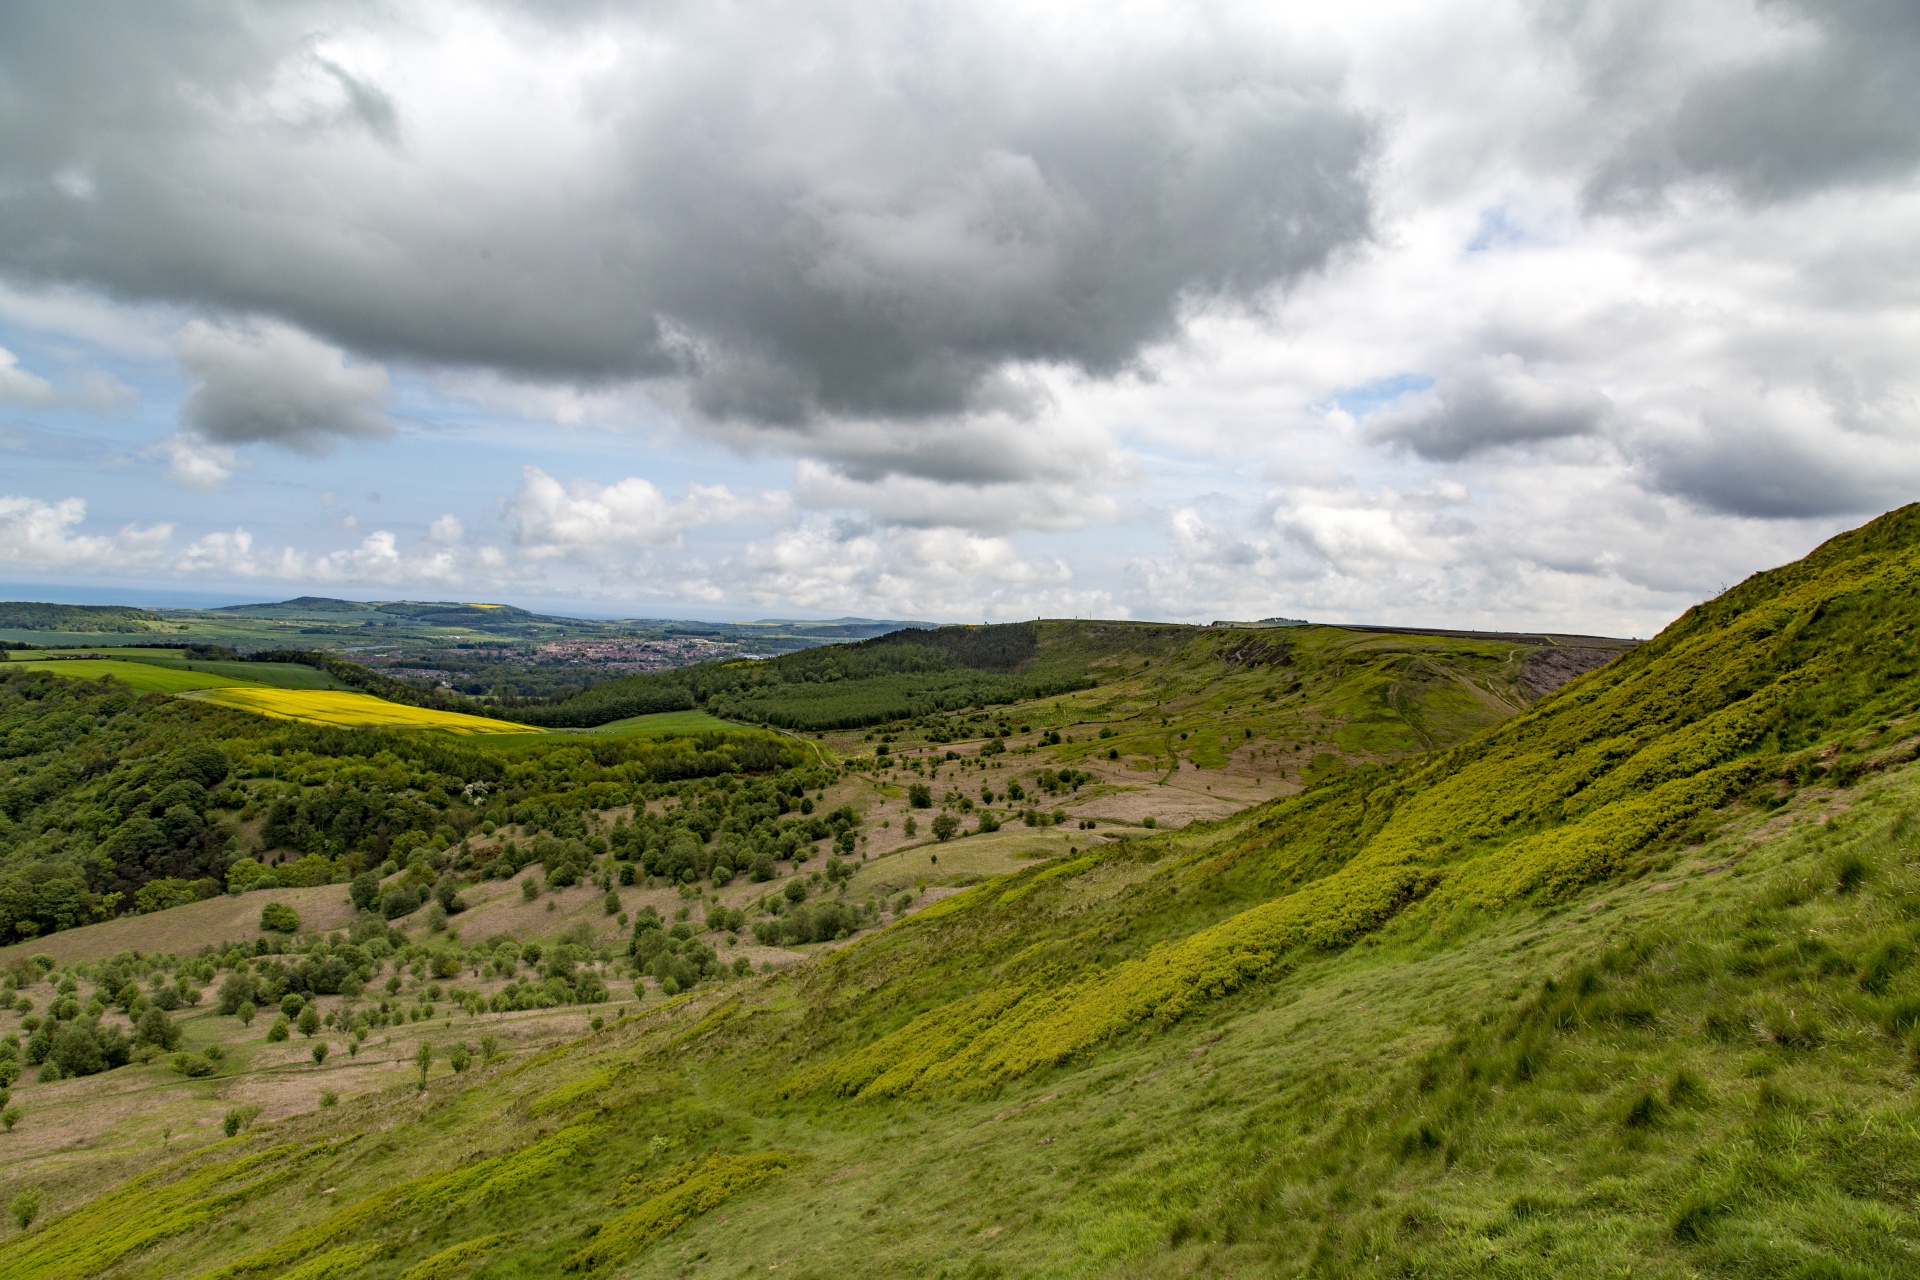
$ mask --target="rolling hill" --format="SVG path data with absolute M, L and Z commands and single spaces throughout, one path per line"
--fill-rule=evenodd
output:
M 1236 766 L 1221 720 L 1239 716 L 1238 768 L 1271 769 L 1281 746 L 1304 772 L 1281 798 L 1174 830 L 1103 833 L 811 946 L 817 959 L 640 995 L 576 1039 L 406 1075 L 397 1052 L 382 1083 L 225 1138 L 133 1142 L 131 1121 L 90 1158 L 69 1142 L 10 1169 L 0 1198 L 39 1192 L 33 1225 L 0 1243 L 0 1276 L 905 1275 L 1596 1275 L 1842 1277 L 1906 1274 L 1919 1247 L 1920 865 L 1913 860 L 1920 756 L 1920 507 L 1908 507 L 1692 609 L 1660 635 L 1532 702 L 1523 675 L 1539 644 L 1310 629 L 1154 637 L 1047 668 L 1048 636 L 994 636 L 985 657 L 877 658 L 883 676 L 1028 680 L 1026 700 L 919 709 L 892 734 L 848 726 L 826 742 L 874 749 L 834 786 L 1005 791 L 1095 760 L 1168 759 L 1202 777 Z M 425 1004 L 436 942 L 393 955 L 393 1002 Z M 488 1025 L 473 1013 L 409 1032 L 442 1055 Z M 36 1003 L 58 997 L 59 969 L 18 975 Z M 981 834 L 878 858 L 955 856 Z M 213 1012 L 202 1035 L 265 1052 Z M 195 962 L 238 973 L 253 954 L 227 947 Z M 321 966 L 335 945 L 318 937 L 287 952 Z M 635 952 L 657 956 L 658 930 L 636 920 Z M 33 1085 L 11 1138 L 31 1141 Z

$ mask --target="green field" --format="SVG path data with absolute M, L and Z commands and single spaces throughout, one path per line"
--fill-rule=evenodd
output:
M 108 645 L 87 648 L 87 652 L 101 656 L 168 663 L 185 660 L 186 650 Z M 21 661 L 36 661 L 67 658 L 73 656 L 56 648 L 0 651 L 0 660 Z
M 721 719 L 704 711 L 659 712 L 610 722 L 582 732 L 597 736 L 668 735 L 719 731 L 724 732 L 740 732 L 754 727 Z
M 177 693 L 194 690 L 246 685 L 254 682 L 230 675 L 175 666 L 118 659 L 62 659 L 42 661 L 26 661 L 8 664 L 27 670 L 44 672 L 69 679 L 94 680 L 110 677 L 139 692 Z

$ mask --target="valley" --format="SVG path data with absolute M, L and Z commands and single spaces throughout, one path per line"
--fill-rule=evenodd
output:
M 1060 622 L 928 631 L 736 667 L 620 677 L 544 732 L 468 737 L 248 722 L 161 692 L 120 709 L 228 734 L 206 815 L 240 853 L 220 891 L 30 938 L 0 952 L 17 1075 L 0 1201 L 33 1200 L 30 1226 L 0 1242 L 0 1275 L 837 1275 L 853 1267 L 899 1275 L 1891 1274 L 1920 1238 L 1909 1200 L 1920 1022 L 1913 819 L 1920 804 L 1920 675 L 1902 642 L 1920 566 L 1920 511 L 1905 509 L 1696 608 L 1651 642 L 1292 626 L 1255 629 Z M 85 683 L 40 670 L 8 676 L 10 737 L 55 766 L 27 729 Z M 69 1071 L 84 1032 L 128 1065 Z M 698 708 L 605 718 L 668 691 Z M 342 828 L 342 802 L 365 787 L 380 804 Z

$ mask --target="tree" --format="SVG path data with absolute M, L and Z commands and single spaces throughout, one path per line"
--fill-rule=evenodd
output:
M 330 1052 L 330 1045 L 326 1042 L 317 1042 L 312 1045 L 310 1052 L 316 1066 L 323 1065 Z
M 250 1000 L 246 1000 L 238 1006 L 236 1013 L 244 1027 L 249 1027 L 257 1012 L 256 1005 Z
M 301 1011 L 295 1025 L 298 1030 L 305 1036 L 309 1038 L 315 1035 L 320 1028 L 321 1021 L 315 1006 L 309 1002 Z
M 9 1210 L 20 1229 L 24 1231 L 29 1227 L 38 1215 L 41 1203 L 40 1193 L 37 1188 L 23 1188 L 9 1201 Z
M 605 895 L 603 901 L 604 914 L 615 915 L 622 909 L 622 903 L 617 891 L 609 889 Z
M 24 1115 L 22 1108 L 17 1105 L 9 1105 L 3 1109 L 0 1109 L 0 1125 L 10 1132 Z
M 936 839 L 943 842 L 949 840 L 959 831 L 960 825 L 959 820 L 950 813 L 943 811 L 932 819 L 931 830 Z
M 538 897 L 540 892 L 538 884 L 534 877 L 530 876 L 521 879 L 521 889 L 523 900 L 531 901 Z
M 432 1064 L 434 1052 L 431 1042 L 422 1039 L 413 1057 L 419 1073 L 418 1089 L 424 1091 Z
M 236 1014 L 243 1004 L 251 1003 L 255 994 L 253 981 L 249 975 L 233 973 L 224 978 L 217 994 L 216 1011 L 224 1015 Z
M 381 890 L 381 878 L 376 872 L 369 870 L 356 875 L 350 883 L 349 890 L 350 897 L 356 909 L 363 911 L 371 910 L 378 904 Z
M 457 1042 L 448 1052 L 447 1059 L 450 1067 L 457 1073 L 463 1073 L 471 1063 L 472 1057 L 471 1051 L 465 1042 Z
M 904 833 L 909 839 L 917 835 L 917 822 L 912 816 L 908 816 L 904 821 L 903 827 Z
M 229 1109 L 225 1114 L 223 1120 L 223 1133 L 230 1139 L 249 1126 L 260 1113 L 262 1108 L 258 1105 L 250 1105 Z
M 157 1007 L 149 1007 L 136 1023 L 134 1041 L 135 1045 L 151 1045 L 170 1052 L 178 1048 L 181 1040 L 181 1032 L 164 1011 Z
M 932 793 L 929 785 L 924 783 L 913 783 L 908 787 L 910 807 L 917 809 L 926 809 L 932 807 Z
M 266 1035 L 267 1042 L 283 1042 L 289 1038 L 290 1026 L 288 1019 L 284 1015 L 277 1018 L 270 1027 Z
M 284 903 L 272 902 L 263 906 L 260 917 L 260 927 L 263 931 L 290 934 L 297 932 L 301 924 L 300 918 L 293 908 Z

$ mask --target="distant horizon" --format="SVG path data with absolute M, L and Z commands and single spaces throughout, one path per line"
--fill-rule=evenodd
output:
M 305 590 L 289 595 L 247 595 L 219 592 L 130 587 L 94 583 L 30 584 L 0 581 L 0 602 L 75 605 L 112 605 L 157 610 L 208 610 L 239 606 L 277 604 L 303 597 L 341 600 L 356 603 L 479 603 L 509 605 L 542 615 L 591 621 L 688 622 L 740 625 L 788 622 L 823 623 L 827 622 L 972 625 L 965 620 L 903 619 L 850 615 L 814 616 L 699 617 L 692 614 L 608 612 L 562 604 L 530 605 L 515 599 L 449 596 L 339 593 Z

